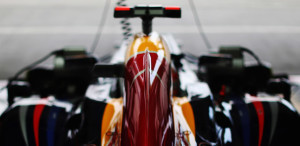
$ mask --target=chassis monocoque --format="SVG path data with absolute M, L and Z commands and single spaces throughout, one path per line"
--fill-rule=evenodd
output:
M 1 96 L 7 96 L 8 107 L 0 117 L 0 145 L 6 145 L 145 145 L 255 145 L 299 145 L 297 134 L 300 122 L 298 113 L 290 102 L 291 86 L 286 75 L 277 76 L 272 74 L 271 69 L 257 58 L 250 50 L 237 46 L 220 47 L 219 51 L 198 57 L 183 53 L 178 46 L 172 35 L 152 32 L 152 18 L 157 17 L 181 18 L 181 9 L 177 7 L 147 6 L 136 6 L 134 7 L 115 7 L 115 17 L 120 18 L 140 17 L 143 22 L 143 33 L 138 33 L 130 39 L 123 42 L 117 52 L 110 56 L 99 59 L 83 49 L 77 48 L 68 48 L 52 52 L 55 64 L 53 68 L 38 67 L 34 66 L 27 67 L 8 81 L 7 87 L 1 92 Z M 257 64 L 245 65 L 243 53 L 249 53 L 255 57 Z M 23 71 L 27 71 L 25 78 L 18 78 Z

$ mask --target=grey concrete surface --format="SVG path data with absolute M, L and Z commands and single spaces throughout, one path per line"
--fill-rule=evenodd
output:
M 0 0 L 0 79 L 4 79 L 12 75 L 23 66 L 27 65 L 51 51 L 65 46 L 76 45 L 90 47 L 97 29 L 104 5 L 105 0 L 28 0 L 24 1 L 18 0 Z M 224 1 L 216 0 L 194 0 L 204 29 L 213 47 L 217 48 L 221 45 L 240 45 L 251 49 L 259 55 L 262 59 L 271 63 L 275 72 L 286 72 L 292 74 L 300 74 L 300 67 L 299 69 L 300 57 L 299 41 L 300 35 L 300 1 L 296 0 L 228 0 Z M 182 7 L 182 19 L 164 19 L 160 18 L 154 20 L 154 31 L 173 33 L 182 46 L 184 51 L 199 55 L 208 52 L 197 30 L 188 1 L 189 0 L 128 0 L 125 2 L 129 5 L 142 4 L 142 3 L 151 4 L 176 5 Z M 117 0 L 110 0 L 111 3 L 104 29 L 103 35 L 99 41 L 99 45 L 96 51 L 97 55 L 100 56 L 114 51 L 115 46 L 119 44 L 122 38 L 119 21 L 112 17 L 113 8 Z M 141 31 L 140 22 L 138 19 L 131 20 L 133 32 L 137 32 Z

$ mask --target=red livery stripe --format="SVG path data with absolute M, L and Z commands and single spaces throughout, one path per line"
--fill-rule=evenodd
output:
M 41 105 L 36 105 L 35 109 L 34 110 L 33 122 L 34 134 L 36 146 L 39 146 L 39 124 L 41 115 L 43 110 L 45 106 L 44 104 L 39 104 Z
M 254 101 L 256 102 L 253 102 L 253 104 L 256 110 L 258 116 L 259 132 L 259 141 L 258 146 L 261 146 L 262 139 L 264 126 L 264 111 L 263 107 L 262 102 L 258 101 Z

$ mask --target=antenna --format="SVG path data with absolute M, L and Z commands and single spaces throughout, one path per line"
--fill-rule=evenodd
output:
M 106 0 L 105 3 L 104 8 L 102 12 L 102 18 L 101 16 L 100 22 L 98 26 L 98 29 L 94 39 L 91 47 L 90 52 L 93 53 L 97 47 L 102 34 L 103 29 L 106 19 L 108 10 L 110 6 L 110 0 Z
M 197 10 L 195 7 L 195 2 L 194 4 L 193 0 L 189 0 L 190 7 L 191 7 L 195 22 L 197 26 L 199 33 L 203 40 L 205 45 L 209 51 L 212 51 L 212 48 L 210 43 L 206 35 L 203 30 L 201 22 L 198 15 Z

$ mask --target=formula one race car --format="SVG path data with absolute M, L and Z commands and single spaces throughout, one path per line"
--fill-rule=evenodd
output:
M 142 21 L 142 33 L 138 33 L 128 40 L 124 41 L 116 53 L 109 57 L 99 59 L 82 48 L 67 48 L 53 52 L 44 58 L 22 70 L 9 80 L 6 88 L 7 94 L 8 107 L 0 117 L 0 145 L 46 145 L 50 146 L 57 145 L 191 145 L 234 145 L 238 146 L 267 145 L 299 145 L 297 133 L 300 129 L 300 118 L 298 113 L 290 102 L 291 90 L 291 85 L 286 75 L 276 75 L 272 74 L 271 68 L 264 64 L 253 52 L 246 48 L 238 46 L 222 46 L 217 52 L 197 57 L 182 52 L 172 35 L 166 34 L 161 34 L 152 31 L 152 19 L 156 17 L 181 18 L 181 7 L 165 7 L 154 5 L 140 5 L 133 7 L 115 7 L 114 18 L 128 18 L 139 17 Z M 54 67 L 50 68 L 35 66 L 51 56 L 54 56 Z M 243 53 L 248 53 L 256 59 L 257 63 L 246 66 Z M 26 71 L 25 79 L 19 76 Z M 4 90 L 0 96 L 6 96 Z

